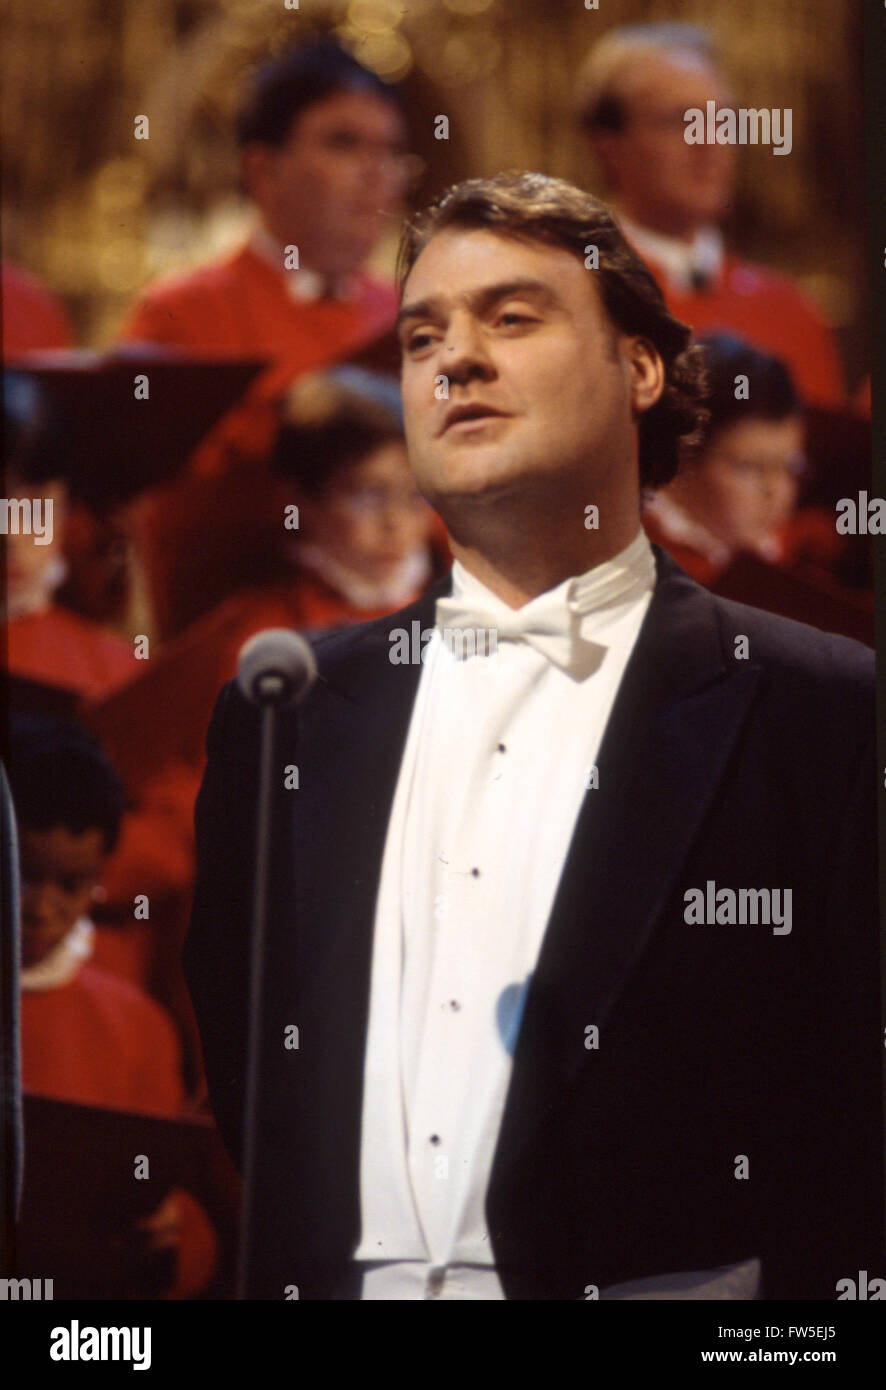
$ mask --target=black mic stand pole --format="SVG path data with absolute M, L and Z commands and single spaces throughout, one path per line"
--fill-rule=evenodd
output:
M 265 947 L 268 917 L 268 884 L 273 825 L 272 784 L 278 712 L 304 698 L 317 672 L 312 649 L 304 639 L 289 631 L 271 630 L 260 633 L 243 648 L 240 657 L 239 685 L 261 710 L 260 759 L 251 929 L 244 1107 L 243 1186 L 235 1293 L 235 1299 L 245 1300 L 253 1248 L 256 1193 L 256 1148 L 261 1049 L 261 1025 L 265 970 Z

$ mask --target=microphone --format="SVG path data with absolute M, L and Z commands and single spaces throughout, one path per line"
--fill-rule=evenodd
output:
M 255 704 L 280 708 L 300 704 L 306 697 L 317 675 L 316 659 L 310 644 L 301 636 L 289 629 L 271 628 L 258 633 L 246 642 L 239 653 L 237 683 L 242 693 Z
M 314 651 L 305 639 L 289 629 L 275 628 L 259 632 L 243 645 L 239 654 L 237 685 L 246 698 L 261 709 L 261 721 L 250 941 L 249 981 L 243 1121 L 242 1199 L 235 1297 L 246 1299 L 255 1251 L 255 1216 L 257 1177 L 257 1139 L 259 1080 L 266 965 L 266 942 L 271 901 L 271 875 L 273 858 L 281 853 L 280 810 L 272 791 L 278 777 L 274 764 L 278 713 L 303 702 L 318 674 Z

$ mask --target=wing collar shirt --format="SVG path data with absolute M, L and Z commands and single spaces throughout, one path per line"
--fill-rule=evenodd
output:
M 427 645 L 389 822 L 376 907 L 361 1137 L 361 1238 L 354 1256 L 362 1299 L 504 1299 L 485 1222 L 485 1198 L 511 1073 L 521 1013 L 578 815 L 613 703 L 652 595 L 656 573 L 652 547 L 642 530 L 621 554 L 513 610 L 455 561 L 452 596 L 438 601 L 436 627 Z M 493 642 L 450 641 L 446 634 L 478 626 L 497 632 Z

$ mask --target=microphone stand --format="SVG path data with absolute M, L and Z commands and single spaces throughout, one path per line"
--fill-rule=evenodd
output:
M 256 635 L 241 649 L 237 681 L 242 693 L 261 709 L 260 758 L 249 969 L 246 1068 L 243 1116 L 244 1134 L 242 1172 L 243 1186 L 234 1298 L 245 1301 L 254 1242 L 256 1195 L 257 1123 L 262 1043 L 261 1025 L 265 974 L 265 948 L 269 911 L 268 888 L 273 828 L 273 768 L 279 710 L 299 704 L 305 699 L 318 671 L 313 651 L 305 639 L 288 629 L 269 629 Z
M 257 1113 L 261 1038 L 260 1033 L 261 1007 L 264 991 L 265 946 L 268 900 L 268 869 L 270 856 L 271 808 L 271 782 L 276 726 L 277 705 L 269 702 L 263 705 L 261 712 L 261 741 L 255 857 L 255 876 L 253 888 L 249 974 L 249 1001 L 247 1031 L 247 1054 L 244 1111 L 243 1187 L 235 1296 L 239 1301 L 247 1298 L 248 1271 L 252 1255 L 255 1197 Z

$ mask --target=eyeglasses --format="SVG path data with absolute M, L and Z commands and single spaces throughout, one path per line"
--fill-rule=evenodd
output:
M 348 129 L 331 130 L 321 137 L 321 145 L 331 153 L 359 160 L 369 160 L 383 166 L 386 172 L 408 180 L 416 179 L 424 171 L 425 161 L 420 157 L 386 141 L 366 138 L 356 131 Z
M 627 113 L 625 127 L 642 127 L 684 137 L 687 126 L 687 107 L 682 107 L 659 111 L 642 109 Z M 734 111 L 730 104 L 717 105 L 718 114 L 725 110 Z
M 429 506 L 422 495 L 413 489 L 397 489 L 373 485 L 338 493 L 337 500 L 345 509 L 358 516 L 377 515 L 390 506 L 395 506 L 404 511 L 408 511 L 419 514 Z
M 798 481 L 807 475 L 808 469 L 808 459 L 802 454 L 791 455 L 788 459 L 770 462 L 760 459 L 748 459 L 719 450 L 713 450 L 706 456 L 709 462 L 719 461 L 726 465 L 727 469 L 737 477 L 748 479 L 752 478 L 759 482 L 764 481 L 773 476 L 787 477 L 794 481 Z

